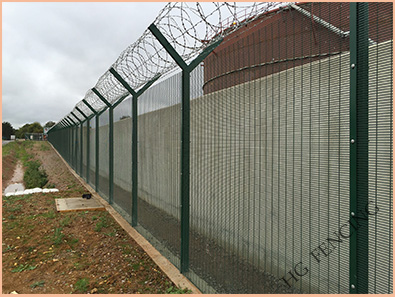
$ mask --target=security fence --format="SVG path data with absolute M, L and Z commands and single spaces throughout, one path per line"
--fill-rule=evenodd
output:
M 204 293 L 393 293 L 392 224 L 392 139 L 393 3 L 336 3 L 287 4 L 169 3 L 137 42 L 128 47 L 75 108 L 49 131 L 49 140 L 71 166 L 103 197 Z

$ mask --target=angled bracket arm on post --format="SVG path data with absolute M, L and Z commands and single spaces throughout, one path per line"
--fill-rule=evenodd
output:
M 114 108 L 117 107 L 122 101 L 123 103 L 123 100 L 127 98 L 129 95 L 130 94 L 127 94 L 123 96 L 111 106 Z
M 66 117 L 65 120 L 70 124 L 68 125 L 73 126 L 74 125 L 73 122 L 71 122 L 69 118 Z
M 92 114 L 86 118 L 88 119 L 86 120 L 89 120 L 93 118 L 93 117 L 97 115 L 97 111 L 84 99 L 82 99 L 82 102 L 94 113 Z
M 190 72 L 197 66 L 221 43 L 223 39 L 218 40 L 204 50 L 188 65 L 167 40 L 154 24 L 151 24 L 148 28 L 182 70 L 182 93 L 181 104 L 182 108 L 181 117 L 181 172 L 180 180 L 181 214 L 181 260 L 180 269 L 181 273 L 187 272 L 189 269 L 189 249 L 190 209 L 190 127 Z
M 67 118 L 62 119 L 69 125 L 67 126 L 70 126 L 71 128 L 72 124 Z
M 82 114 L 85 119 L 89 119 L 88 118 L 85 114 L 86 113 L 83 113 L 81 109 L 76 106 L 75 108 Z
M 112 73 L 117 80 L 125 87 L 132 96 L 136 96 L 138 97 L 148 89 L 155 81 L 159 79 L 161 75 L 159 74 L 157 74 L 154 78 L 149 81 L 137 92 L 134 91 L 130 86 L 120 75 L 114 68 L 110 68 L 110 73 Z
M 93 108 L 85 99 L 82 99 L 82 102 L 94 113 L 88 117 L 88 121 L 92 119 L 95 115 L 96 117 L 96 140 L 95 156 L 95 164 L 96 168 L 95 173 L 95 181 L 96 179 L 95 186 L 95 190 L 98 191 L 98 185 L 99 173 L 98 175 L 99 161 L 98 151 L 99 145 L 99 117 L 102 112 L 100 112 L 100 113 Z M 89 133 L 89 128 L 88 131 Z M 89 163 L 89 158 L 88 161 Z
M 82 99 L 82 101 L 96 116 L 97 112 L 85 99 Z
M 73 113 L 75 112 L 71 112 L 71 113 L 77 120 L 81 125 L 82 123 L 82 121 Z
M 183 59 L 176 51 L 154 24 L 151 24 L 148 28 L 170 55 L 179 66 L 181 69 L 191 71 L 213 51 L 223 40 L 222 38 L 212 44 L 203 50 L 201 54 L 199 54 L 188 66 Z
M 222 38 L 217 41 L 213 43 L 204 49 L 188 66 L 189 70 L 191 71 L 195 68 L 220 44 L 223 40 L 223 38 Z
M 77 125 L 75 121 L 69 116 L 66 117 L 75 125 Z
M 113 106 L 100 94 L 100 92 L 95 88 L 90 89 L 98 96 L 101 101 L 105 103 L 108 107 L 109 107 Z
M 139 96 L 147 90 L 160 76 L 158 73 L 153 79 L 148 82 L 137 92 L 134 91 L 132 87 L 128 84 L 114 68 L 110 68 L 110 72 L 126 89 L 133 97 L 132 102 L 132 215 L 132 226 L 137 226 L 138 222 L 138 215 L 137 208 L 138 194 L 137 190 L 138 186 L 138 175 L 137 158 L 138 150 L 137 152 L 138 134 L 138 120 L 137 122 L 138 114 L 137 110 L 138 108 L 137 101 Z M 114 106 L 118 105 L 123 99 L 121 98 Z
M 109 107 L 108 106 L 104 106 L 106 107 L 104 108 L 99 112 L 98 113 L 97 115 L 99 116 L 103 114 Z
M 140 89 L 139 90 L 137 93 L 137 97 L 138 97 L 144 93 L 151 85 L 161 77 L 161 74 L 158 74 L 156 75 Z
M 90 114 L 92 115 L 88 116 L 87 120 L 91 120 L 94 116 L 95 118 L 95 114 Z
M 112 66 L 109 70 L 109 71 L 128 91 L 132 96 L 135 96 L 137 94 L 130 86 L 119 74 Z
M 187 65 L 183 59 L 172 46 L 154 24 L 151 24 L 148 29 L 150 30 L 152 34 L 156 37 L 161 44 L 166 50 L 178 65 L 181 69 L 186 69 L 188 65 Z
M 111 205 L 113 204 L 113 200 L 114 174 L 114 141 L 113 136 L 114 132 L 113 131 L 114 129 L 113 112 L 114 107 L 101 95 L 99 91 L 98 91 L 94 88 L 92 88 L 92 90 L 99 98 L 101 100 L 106 104 L 109 109 L 109 204 Z
M 86 168 L 86 180 L 88 184 L 89 182 L 89 170 L 90 166 L 89 161 L 90 146 L 89 139 L 90 138 L 89 134 L 90 120 L 94 115 L 94 114 L 88 117 L 80 108 L 76 106 L 75 108 L 85 117 L 85 121 L 87 122 L 87 128 L 86 135 L 87 139 L 86 148 L 87 163 Z M 81 157 L 83 154 L 83 150 L 82 141 L 81 144 Z M 82 157 L 81 160 L 81 171 L 82 173 L 83 164 Z M 81 128 L 81 140 L 83 136 L 83 132 Z

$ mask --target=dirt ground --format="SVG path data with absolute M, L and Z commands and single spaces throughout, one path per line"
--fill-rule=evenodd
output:
M 8 155 L 3 157 L 2 160 L 2 191 L 3 193 L 5 188 L 6 188 L 13 176 L 14 171 L 17 163 L 17 158 L 16 160 L 15 154 L 10 154 Z
M 181 292 L 151 259 L 106 211 L 92 211 L 57 213 L 54 198 L 79 197 L 87 191 L 83 186 L 69 171 L 47 142 L 36 142 L 29 152 L 42 163 L 48 175 L 49 185 L 61 191 L 57 193 L 40 193 L 22 196 L 3 197 L 3 224 L 2 253 L 3 267 L 2 292 L 6 294 L 15 291 L 21 294 L 38 294 L 49 293 L 53 294 L 76 293 L 177 293 Z M 15 160 L 3 158 L 3 190 L 12 176 L 10 172 Z

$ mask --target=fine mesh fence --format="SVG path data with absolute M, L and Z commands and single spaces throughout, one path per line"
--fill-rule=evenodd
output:
M 365 241 L 368 256 L 364 259 L 361 269 L 363 276 L 361 280 L 369 293 L 388 293 L 393 292 L 393 245 L 392 230 L 393 226 L 392 205 L 392 173 L 393 164 L 392 160 L 393 126 L 392 118 L 393 78 L 393 35 L 392 18 L 393 8 L 392 3 L 371 3 L 363 12 L 370 21 L 365 23 L 363 28 L 374 43 L 369 44 L 368 49 L 361 58 L 365 61 L 368 75 L 365 87 L 358 90 L 357 96 L 366 97 L 365 103 L 361 108 L 364 113 L 364 120 L 358 123 L 366 134 L 365 147 L 357 166 L 365 171 L 363 178 L 364 182 L 360 196 L 370 204 L 369 211 L 378 214 L 369 219 L 366 229 L 361 240 Z
M 99 141 L 97 149 L 99 153 L 99 160 L 98 165 L 99 163 L 98 176 L 98 191 L 104 199 L 109 200 L 109 110 L 104 111 L 99 117 Z
M 96 120 L 92 120 L 91 119 L 90 124 L 89 140 L 87 140 L 89 143 L 89 169 L 88 167 L 89 173 L 89 184 L 94 188 L 95 188 L 96 182 L 96 157 L 94 152 L 96 152 Z
M 126 218 L 128 222 L 131 222 L 132 206 L 131 201 L 132 183 L 131 185 L 132 175 L 132 162 L 131 139 L 132 133 L 131 110 L 131 99 L 126 99 L 114 109 L 114 204 L 119 212 Z
M 141 234 L 204 293 L 393 293 L 392 198 L 392 143 L 393 3 L 333 3 L 286 3 L 276 7 L 269 3 L 264 10 L 245 8 L 245 15 L 229 4 L 218 4 L 210 14 L 196 3 L 196 9 L 186 10 L 184 4 L 169 4 L 137 44 L 165 48 L 152 52 L 145 65 L 157 65 L 149 71 L 133 72 L 134 45 L 123 52 L 118 60 L 76 107 L 59 125 L 49 131 L 49 140 L 69 164 Z M 164 26 L 170 10 L 176 15 L 179 7 L 183 12 L 188 11 L 206 25 L 225 7 L 234 12 L 231 19 L 210 27 L 212 42 L 199 40 L 204 45 L 193 55 L 198 46 L 188 48 L 186 36 L 197 38 L 199 31 L 187 30 L 189 17 L 181 14 L 184 26 L 177 27 L 185 38 L 174 38 L 173 26 Z M 138 59 L 143 59 L 145 53 L 140 52 Z
M 88 138 L 87 131 L 88 127 L 87 125 L 87 121 L 85 121 L 82 126 L 82 140 L 83 138 L 82 145 L 82 173 L 80 174 L 87 182 L 87 151 L 88 141 L 86 141 Z
M 138 222 L 138 230 L 163 254 L 177 267 L 180 268 L 180 182 L 180 152 L 181 82 L 181 73 L 177 73 L 151 87 L 139 98 L 138 115 Z

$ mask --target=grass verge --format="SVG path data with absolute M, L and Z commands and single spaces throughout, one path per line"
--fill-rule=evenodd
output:
M 41 188 L 45 186 L 47 184 L 48 180 L 46 172 L 42 169 L 39 167 L 41 167 L 41 163 L 37 160 L 27 161 L 27 167 L 24 174 L 24 183 L 26 188 L 30 189 L 38 187 Z

